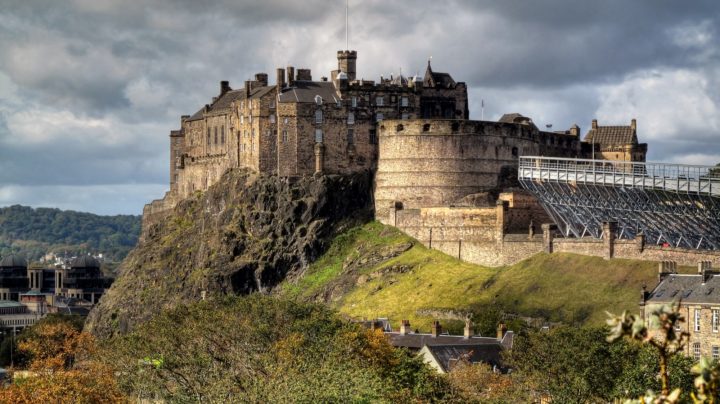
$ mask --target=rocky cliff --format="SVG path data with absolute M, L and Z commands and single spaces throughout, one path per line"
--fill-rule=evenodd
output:
M 90 314 L 85 327 L 97 335 L 106 336 L 126 331 L 163 309 L 185 302 L 221 294 L 243 294 L 269 291 L 287 277 L 299 276 L 325 249 L 332 235 L 371 216 L 371 180 L 369 172 L 347 176 L 324 176 L 304 177 L 296 180 L 256 174 L 240 169 L 227 172 L 220 181 L 205 192 L 180 202 L 167 218 L 144 229 L 145 237 L 123 262 L 118 279 Z

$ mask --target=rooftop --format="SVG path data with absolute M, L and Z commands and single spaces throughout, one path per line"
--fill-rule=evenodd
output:
M 707 274 L 703 283 L 703 275 L 699 274 L 669 274 L 661 280 L 657 286 L 651 291 L 646 301 L 648 303 L 670 303 L 682 299 L 683 303 L 715 304 L 720 303 L 720 274 Z

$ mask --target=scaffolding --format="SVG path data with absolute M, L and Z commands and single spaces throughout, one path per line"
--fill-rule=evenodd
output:
M 709 166 L 580 159 L 522 156 L 519 162 L 518 178 L 523 187 L 534 194 L 565 236 L 602 238 L 602 222 L 616 222 L 618 238 L 631 239 L 643 233 L 648 243 L 695 249 L 720 250 L 720 168 Z

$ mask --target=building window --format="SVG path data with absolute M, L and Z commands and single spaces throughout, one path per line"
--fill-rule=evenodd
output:
M 694 316 L 694 330 L 695 332 L 699 332 L 700 330 L 700 319 L 701 309 L 695 309 Z
M 693 355 L 696 360 L 699 360 L 701 355 L 701 346 L 699 342 L 695 342 L 697 343 L 693 343 Z
M 211 143 L 211 130 L 208 126 L 207 130 L 206 143 L 209 146 Z
M 214 144 L 217 145 L 218 143 L 218 127 L 214 127 Z
M 244 115 L 240 115 L 240 123 L 243 124 L 244 122 Z
M 275 115 L 273 114 L 272 113 L 269 117 L 269 120 L 271 124 L 274 124 L 276 121 Z
M 712 347 L 712 359 L 716 360 L 720 359 L 720 346 L 714 345 Z
M 286 117 L 284 119 L 284 124 L 288 124 L 289 123 L 289 119 L 290 118 Z
M 315 132 L 315 142 L 318 143 L 322 143 L 323 141 L 323 133 L 322 129 L 316 129 Z
M 351 99 L 351 106 L 354 108 L 358 107 L 357 106 L 357 98 L 356 96 L 352 96 Z
M 225 143 L 225 135 L 224 126 L 221 126 L 221 144 L 224 145 Z
M 350 127 L 347 131 L 347 143 L 350 144 L 354 144 L 354 130 L 351 128 Z
M 379 122 L 383 120 L 384 118 L 384 117 L 383 113 L 377 113 L 376 116 L 376 121 Z
M 402 113 L 401 115 L 401 119 L 404 120 L 408 120 L 409 118 L 409 114 L 407 113 Z
M 270 109 L 274 109 L 276 105 L 275 101 L 274 99 L 270 101 L 269 107 Z
M 409 101 L 408 97 L 401 97 L 401 107 L 408 107 L 409 105 Z
M 283 130 L 282 135 L 282 142 L 285 143 L 288 141 L 288 134 L 287 130 Z
M 720 310 L 718 309 L 713 309 L 712 312 L 712 332 L 716 333 L 719 331 L 720 327 Z
M 317 124 L 321 124 L 323 121 L 323 113 L 321 109 L 319 109 L 315 111 L 315 123 Z
M 347 124 L 351 125 L 355 123 L 354 114 L 353 112 L 349 112 L 348 115 L 347 120 Z
M 382 96 L 378 96 L 377 98 L 376 96 L 376 106 L 384 106 L 384 98 Z
M 374 129 L 370 129 L 369 134 L 369 143 L 372 144 L 377 144 L 377 137 L 376 130 Z
M 318 95 L 316 95 L 314 99 L 316 104 L 318 105 L 322 105 L 323 101 L 322 97 Z

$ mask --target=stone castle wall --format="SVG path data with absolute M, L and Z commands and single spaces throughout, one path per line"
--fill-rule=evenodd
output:
M 577 136 L 537 131 L 534 127 L 528 125 L 494 122 L 459 120 L 387 120 L 380 125 L 378 163 L 376 179 L 375 200 L 377 217 L 385 217 L 390 207 L 399 202 L 406 208 L 453 206 L 462 198 L 472 194 L 493 190 L 516 180 L 517 156 L 530 155 L 576 156 L 579 152 L 580 142 Z

